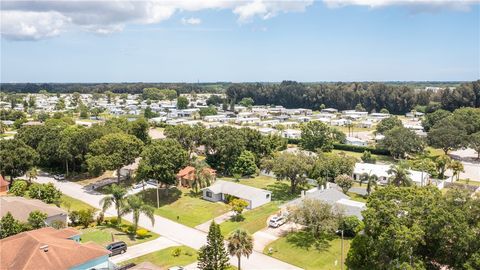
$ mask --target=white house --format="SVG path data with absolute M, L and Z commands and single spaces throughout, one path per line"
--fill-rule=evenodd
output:
M 217 180 L 215 183 L 208 187 L 202 189 L 203 195 L 203 199 L 214 202 L 222 201 L 226 201 L 227 195 L 236 197 L 245 201 L 248 203 L 247 209 L 252 209 L 260 206 L 270 202 L 271 200 L 271 191 L 261 189 L 232 182 L 220 180 Z
M 287 129 L 283 131 L 283 136 L 284 138 L 293 139 L 300 139 L 301 137 L 301 131 L 299 130 L 291 129 Z
M 391 175 L 388 171 L 391 169 L 391 165 L 380 164 L 360 163 L 356 163 L 354 169 L 353 174 L 353 178 L 358 182 L 362 174 L 375 175 L 378 177 L 378 182 L 381 184 L 388 184 L 388 180 Z M 424 186 L 430 183 L 430 175 L 426 172 L 418 171 L 408 169 L 409 176 L 415 185 Z M 440 182 L 432 183 L 440 189 L 444 188 L 443 187 L 443 181 Z
M 346 137 L 345 143 L 349 145 L 360 146 L 366 146 L 368 145 L 367 141 L 354 137 Z
M 338 110 L 333 108 L 325 108 L 327 109 L 322 109 L 321 112 L 322 113 L 334 114 L 338 112 Z

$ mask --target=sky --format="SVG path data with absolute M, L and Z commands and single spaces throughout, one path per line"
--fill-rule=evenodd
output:
M 466 81 L 480 79 L 480 5 L 478 1 L 390 0 L 322 0 L 275 1 L 255 0 L 233 1 L 203 0 L 123 1 L 1 1 L 0 12 L 1 47 L 0 52 L 0 83 L 23 82 L 215 82 L 219 81 L 244 82 L 295 80 L 307 82 L 328 81 Z

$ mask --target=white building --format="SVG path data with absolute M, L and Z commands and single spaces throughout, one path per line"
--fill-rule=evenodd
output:
M 349 145 L 360 146 L 366 146 L 368 145 L 367 141 L 365 141 L 361 139 L 354 137 L 346 137 L 345 143 Z
M 290 129 L 285 129 L 282 134 L 284 138 L 293 139 L 300 139 L 301 137 L 301 132 L 300 130 Z
M 226 201 L 228 195 L 244 200 L 248 203 L 247 209 L 252 209 L 260 206 L 270 202 L 271 200 L 271 191 L 261 189 L 232 182 L 220 180 L 217 180 L 214 184 L 202 190 L 203 194 L 203 199 L 210 201 L 216 202 L 221 201 Z

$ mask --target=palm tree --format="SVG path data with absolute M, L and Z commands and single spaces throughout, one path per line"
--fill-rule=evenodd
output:
M 452 180 L 453 183 L 453 179 L 456 175 L 456 179 L 458 182 L 459 178 L 460 172 L 464 172 L 464 167 L 462 163 L 460 161 L 454 160 L 447 166 L 453 171 Z
M 32 182 L 33 179 L 37 179 L 38 175 L 38 171 L 36 167 L 32 167 L 31 169 L 27 171 L 26 176 L 28 177 L 28 181 L 31 182 Z
M 374 174 L 370 174 L 372 175 L 368 175 L 367 182 L 367 189 L 366 187 L 367 195 L 369 196 L 371 192 L 372 186 L 376 187 L 377 185 L 378 177 Z
M 228 250 L 230 255 L 238 257 L 238 269 L 241 270 L 241 257 L 246 255 L 247 259 L 251 253 L 252 255 L 253 249 L 253 240 L 252 236 L 248 234 L 244 229 L 238 229 L 231 233 L 227 240 L 228 244 Z
M 196 193 L 198 192 L 200 188 L 203 188 L 210 185 L 212 180 L 212 176 L 209 170 L 208 169 L 208 165 L 203 162 L 198 162 L 193 166 L 195 167 L 195 171 L 194 180 L 192 184 L 192 187 Z
M 401 186 L 411 186 L 412 182 L 411 178 L 409 177 L 410 173 L 404 165 L 401 164 L 397 166 L 392 165 L 390 169 L 386 172 L 391 175 L 389 179 L 389 183 L 393 184 L 398 187 Z
M 125 197 L 127 193 L 126 189 L 116 184 L 112 184 L 107 190 L 108 194 L 110 194 L 111 195 L 104 197 L 100 202 L 101 207 L 102 205 L 102 212 L 104 212 L 110 207 L 113 205 L 115 206 L 117 213 L 117 223 L 119 224 L 121 223 L 122 211 L 123 206 L 124 208 Z
M 132 213 L 133 215 L 133 227 L 135 232 L 137 231 L 140 214 L 145 214 L 143 215 L 147 216 L 151 221 L 153 227 L 155 221 L 154 217 L 154 213 L 155 209 L 151 206 L 145 203 L 139 196 L 135 195 L 131 195 L 126 198 L 126 203 L 122 210 L 122 214 Z
M 360 175 L 359 178 L 359 182 L 360 186 L 361 186 L 363 182 L 368 182 L 369 175 L 368 173 L 364 173 Z

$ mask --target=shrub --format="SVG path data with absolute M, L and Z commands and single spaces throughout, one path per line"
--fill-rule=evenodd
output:
M 60 220 L 55 220 L 51 222 L 50 226 L 56 229 L 61 229 L 66 227 L 66 226 L 65 222 L 64 222 Z
M 344 232 L 344 236 L 349 237 L 353 237 L 362 230 L 363 230 L 364 226 L 363 222 L 360 220 L 355 216 L 348 216 L 350 217 L 345 217 L 341 222 L 339 228 L 339 230 L 343 230 Z
M 69 212 L 69 215 L 72 226 L 76 226 L 81 225 L 85 228 L 87 228 L 93 221 L 94 223 L 94 215 L 95 211 L 92 209 L 81 209 L 83 210 Z
M 35 183 L 29 186 L 28 193 L 31 198 L 36 199 L 42 200 L 44 202 L 49 204 L 54 203 L 58 204 L 60 200 L 62 193 L 57 189 L 55 187 L 52 183 L 45 184 L 41 184 Z
M 362 153 L 366 151 L 368 151 L 373 154 L 382 155 L 390 155 L 389 151 L 385 149 L 372 147 L 364 146 L 347 145 L 347 144 L 334 143 L 333 146 L 334 149 Z
M 104 221 L 104 214 L 105 213 L 101 212 L 97 215 L 96 221 L 98 226 L 99 225 L 103 225 L 102 224 Z
M 129 234 L 133 234 L 135 233 L 135 229 L 133 225 L 129 225 L 129 226 L 123 228 L 124 232 Z
M 142 238 L 146 237 L 148 235 L 148 231 L 145 229 L 138 229 L 136 232 L 137 237 Z
M 26 181 L 18 180 L 17 180 L 11 185 L 13 186 L 9 189 L 9 193 L 14 195 L 23 197 L 27 191 L 28 185 Z
M 109 218 L 108 220 L 110 224 L 114 226 L 118 225 L 118 221 L 116 217 L 111 217 L 113 218 Z
M 193 253 L 191 251 L 187 250 L 183 253 L 187 256 L 193 256 Z
M 175 257 L 177 257 L 181 255 L 181 248 L 176 248 L 172 250 L 171 255 Z

